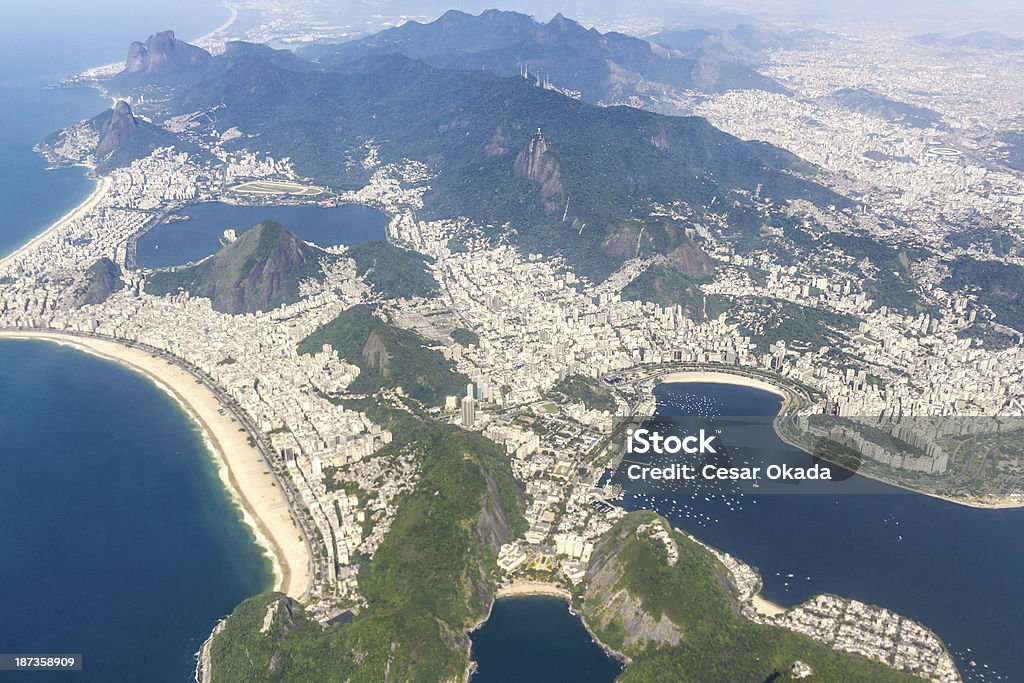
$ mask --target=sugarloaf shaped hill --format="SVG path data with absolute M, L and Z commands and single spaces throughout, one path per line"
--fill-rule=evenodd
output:
M 503 77 L 484 71 L 442 69 L 398 54 L 370 55 L 345 63 L 319 64 L 286 51 L 239 42 L 228 44 L 223 54 L 204 59 L 175 62 L 150 79 L 145 70 L 112 78 L 104 86 L 122 96 L 145 95 L 152 120 L 203 111 L 194 135 L 208 135 L 229 150 L 254 149 L 278 158 L 290 158 L 297 173 L 339 191 L 365 186 L 374 170 L 361 164 L 371 144 L 382 164 L 411 159 L 425 163 L 432 174 L 422 213 L 424 218 L 468 217 L 476 223 L 498 225 L 526 251 L 562 255 L 581 275 L 602 279 L 628 259 L 697 248 L 685 234 L 696 225 L 714 223 L 741 250 L 750 248 L 784 202 L 801 198 L 822 206 L 849 206 L 851 202 L 814 181 L 818 170 L 786 151 L 763 143 L 742 141 L 711 126 L 704 118 L 666 116 L 627 107 L 600 107 L 581 102 L 517 76 Z M 231 128 L 244 132 L 242 136 L 221 138 Z M 675 218 L 667 218 L 663 207 L 675 207 Z
M 136 117 L 130 105 L 125 100 L 118 100 L 111 109 L 102 112 L 82 124 L 94 134 L 97 143 L 91 151 L 93 165 L 98 173 L 106 173 L 116 168 L 123 167 L 161 147 L 171 147 L 200 156 L 204 155 L 198 146 L 184 141 L 174 134 L 148 121 Z M 58 150 L 66 143 L 68 134 L 73 133 L 73 129 L 53 133 L 40 143 L 39 147 L 53 162 L 62 163 Z
M 320 277 L 322 251 L 305 243 L 279 223 L 264 221 L 244 232 L 235 241 L 224 246 L 215 254 L 194 265 L 154 273 L 146 280 L 145 291 L 158 296 L 183 292 L 211 299 L 213 309 L 230 315 L 269 310 L 299 300 L 299 283 L 306 279 Z

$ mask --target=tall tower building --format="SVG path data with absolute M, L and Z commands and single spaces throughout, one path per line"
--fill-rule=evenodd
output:
M 467 395 L 463 398 L 461 403 L 462 421 L 462 426 L 466 428 L 471 428 L 475 423 L 476 418 L 475 413 L 475 402 L 473 387 L 472 383 L 467 385 Z

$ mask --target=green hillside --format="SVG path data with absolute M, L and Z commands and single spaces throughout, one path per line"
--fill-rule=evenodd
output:
M 615 413 L 617 407 L 617 403 L 609 390 L 600 384 L 598 380 L 580 375 L 569 375 L 553 387 L 552 391 L 562 394 L 569 400 L 583 403 L 588 409 L 604 411 Z
M 317 278 L 321 275 L 320 260 L 323 252 L 308 245 L 277 222 L 265 221 L 244 232 L 236 241 L 225 246 L 211 257 L 193 266 L 153 273 L 146 281 L 145 292 L 158 296 L 185 291 L 195 296 L 209 298 L 215 311 L 236 314 L 271 310 L 282 305 L 296 302 L 299 298 L 299 283 L 309 278 Z
M 425 404 L 440 405 L 448 395 L 463 396 L 470 378 L 455 371 L 451 362 L 445 359 L 441 352 L 427 347 L 428 342 L 413 331 L 398 328 L 378 318 L 367 305 L 358 305 L 350 308 L 300 342 L 299 353 L 307 354 L 319 352 L 325 344 L 335 349 L 341 357 L 360 368 L 360 374 L 348 389 L 353 392 L 373 394 L 383 388 L 402 388 L 409 396 Z
M 255 136 L 262 152 L 292 159 L 298 173 L 339 189 L 360 187 L 372 172 L 361 164 L 367 139 L 377 141 L 380 161 L 421 160 L 435 173 L 425 198 L 425 216 L 442 217 L 464 216 L 501 226 L 508 223 L 513 235 L 527 250 L 562 254 L 585 275 L 604 276 L 636 253 L 667 253 L 686 242 L 684 231 L 708 211 L 727 216 L 727 231 L 758 232 L 765 219 L 755 207 L 801 197 L 821 205 L 849 206 L 851 202 L 809 179 L 817 170 L 784 150 L 763 143 L 742 141 L 715 128 L 702 118 L 664 116 L 632 108 L 593 106 L 535 86 L 521 78 L 500 78 L 485 72 L 439 69 L 396 55 L 369 57 L 328 70 L 309 70 L 258 48 L 235 49 L 213 59 L 209 68 L 182 78 L 179 90 L 165 103 L 172 113 L 211 111 L 211 128 L 221 132 L 236 126 L 250 135 L 223 143 L 229 148 L 244 147 Z M 645 220 L 657 206 L 684 205 L 693 212 L 683 221 Z M 641 240 L 632 239 L 632 253 L 621 253 L 619 247 L 645 226 Z M 544 145 L 531 145 L 540 128 Z
M 1024 332 L 1024 267 L 1014 264 L 995 261 L 984 261 L 961 256 L 951 263 L 949 275 L 941 284 L 947 291 L 958 291 L 962 290 L 978 294 L 979 303 L 988 306 L 995 315 L 996 322 Z
M 431 258 L 393 245 L 384 241 L 366 241 L 355 245 L 348 250 L 347 255 L 355 261 L 357 274 L 365 279 L 372 287 L 375 293 L 385 298 L 410 298 L 415 296 L 426 297 L 436 294 L 438 289 L 437 281 L 427 268 L 427 264 L 433 262 Z
M 421 478 L 412 493 L 401 502 L 395 521 L 372 559 L 363 565 L 359 583 L 369 605 L 350 622 L 322 628 L 299 611 L 296 605 L 279 594 L 261 594 L 242 603 L 229 618 L 226 629 L 213 641 L 212 659 L 217 681 L 247 683 L 251 681 L 286 681 L 290 683 L 409 681 L 460 681 L 468 663 L 468 638 L 464 631 L 485 614 L 493 594 L 496 551 L 501 543 L 523 531 L 522 495 L 512 477 L 502 449 L 481 436 L 450 426 L 422 422 L 406 414 L 393 412 L 382 421 L 395 435 L 395 441 L 380 454 L 414 451 L 422 463 Z M 279 602 L 269 630 L 261 632 L 268 604 Z
M 595 550 L 588 572 L 588 587 L 583 596 L 583 615 L 598 637 L 614 648 L 623 648 L 633 661 L 620 679 L 625 683 L 635 682 L 654 683 L 733 683 L 737 681 L 787 681 L 792 664 L 798 660 L 810 665 L 815 675 L 801 680 L 809 682 L 880 683 L 900 681 L 908 683 L 922 680 L 858 656 L 843 653 L 786 629 L 754 623 L 737 614 L 727 583 L 727 571 L 707 550 L 678 532 L 670 532 L 680 556 L 674 566 L 670 566 L 664 543 L 646 533 L 637 534 L 637 527 L 651 521 L 668 526 L 666 522 L 652 513 L 642 512 L 629 514 L 604 536 Z M 650 636 L 626 643 L 628 633 L 623 616 L 639 621 L 641 615 L 660 626 L 646 630 Z

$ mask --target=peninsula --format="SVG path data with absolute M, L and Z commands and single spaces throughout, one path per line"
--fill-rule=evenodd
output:
M 933 133 L 873 119 L 856 138 L 920 157 L 919 171 L 943 190 L 905 197 L 857 164 L 837 175 L 796 155 L 781 142 L 828 162 L 775 130 L 776 146 L 736 133 L 761 130 L 749 113 L 792 99 L 776 79 L 737 69 L 719 85 L 659 77 L 673 59 L 702 59 L 637 38 L 587 29 L 560 15 L 542 26 L 524 16 L 450 14 L 367 40 L 287 52 L 247 40 L 187 44 L 165 30 L 130 45 L 124 64 L 78 77 L 117 100 L 112 110 L 51 136 L 40 148 L 54 164 L 89 164 L 100 181 L 91 198 L 0 264 L 0 334 L 65 343 L 141 371 L 175 397 L 205 435 L 224 482 L 275 568 L 275 590 L 241 603 L 205 644 L 199 668 L 215 680 L 296 679 L 460 681 L 470 669 L 468 634 L 499 596 L 546 589 L 569 597 L 599 640 L 629 659 L 624 680 L 760 680 L 812 671 L 822 680 L 961 680 L 941 631 L 883 609 L 828 594 L 788 609 L 762 600 L 758 572 L 652 513 L 627 513 L 606 469 L 619 416 L 651 416 L 657 384 L 683 381 L 740 384 L 783 397 L 786 417 L 877 420 L 860 430 L 826 432 L 862 456 L 871 477 L 970 505 L 1021 506 L 1022 456 L 1006 426 L 1024 414 L 1019 302 L 999 278 L 1014 282 L 1019 257 L 964 244 L 931 203 L 940 194 L 1008 221 L 1019 214 L 1016 175 L 976 185 L 977 160 L 925 158 Z M 233 204 L 369 205 L 388 214 L 387 241 L 320 248 L 273 221 L 224 226 L 223 248 L 200 262 L 167 269 L 139 268 L 133 256 L 138 235 L 200 201 Z M 536 39 L 601 57 L 579 66 L 619 74 L 629 106 L 598 106 L 613 94 L 566 70 L 553 83 L 527 69 L 507 75 L 503 55 L 471 51 L 474 33 L 500 41 L 492 25 L 519 27 L 517 49 L 537 50 Z M 905 414 L 939 421 L 952 415 L 1001 421 L 984 436 L 894 425 Z M 661 105 L 677 114 L 684 88 L 700 88 L 704 118 L 651 112 L 650 79 L 665 78 Z M 860 96 L 797 102 L 825 123 L 834 106 L 893 109 Z M 94 298 L 79 296 L 97 272 L 120 281 Z M 271 21 L 243 37 L 280 38 Z M 465 51 L 425 64 L 437 46 Z M 937 245 L 918 243 L 914 224 Z M 399 43 L 415 55 L 379 50 Z M 885 448 L 863 435 L 892 437 Z

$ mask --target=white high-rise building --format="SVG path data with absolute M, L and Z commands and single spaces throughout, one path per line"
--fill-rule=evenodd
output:
M 473 384 L 471 383 L 467 385 L 467 395 L 463 398 L 461 403 L 462 419 L 462 426 L 466 428 L 470 428 L 474 426 L 476 418 L 475 415 L 475 402 Z

